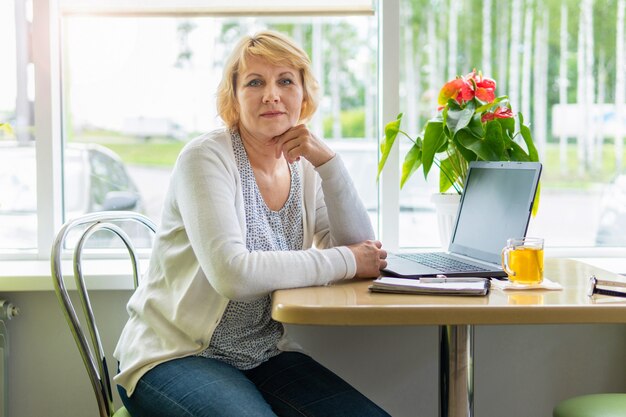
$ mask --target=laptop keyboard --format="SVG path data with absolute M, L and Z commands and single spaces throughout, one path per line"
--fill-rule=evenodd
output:
M 414 261 L 441 271 L 445 274 L 447 272 L 479 272 L 488 271 L 486 269 L 457 260 L 449 257 L 444 253 L 412 253 L 410 254 L 399 254 L 396 256 Z

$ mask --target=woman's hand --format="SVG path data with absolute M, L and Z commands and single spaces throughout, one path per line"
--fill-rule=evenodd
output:
M 355 278 L 367 278 L 378 277 L 380 274 L 380 270 L 387 266 L 387 252 L 382 249 L 382 243 L 379 241 L 366 240 L 366 241 L 348 246 L 355 256 L 357 268 Z
M 329 161 L 335 154 L 325 143 L 314 136 L 304 124 L 300 124 L 289 129 L 281 135 L 274 137 L 270 143 L 276 147 L 276 158 L 280 158 L 282 154 L 289 163 L 297 161 L 302 157 L 307 159 L 315 168 Z

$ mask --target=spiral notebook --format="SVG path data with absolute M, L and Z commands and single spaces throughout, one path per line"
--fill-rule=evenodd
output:
M 412 279 L 389 277 L 382 277 L 373 281 L 369 288 L 373 292 L 433 295 L 458 295 L 479 296 L 488 295 L 490 288 L 490 279 L 486 278 L 447 278 L 440 280 L 428 280 L 428 278 Z

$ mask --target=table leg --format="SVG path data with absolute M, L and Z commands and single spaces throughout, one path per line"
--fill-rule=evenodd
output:
M 440 369 L 439 394 L 440 401 L 439 412 L 439 417 L 473 417 L 473 325 L 440 325 L 439 356 Z

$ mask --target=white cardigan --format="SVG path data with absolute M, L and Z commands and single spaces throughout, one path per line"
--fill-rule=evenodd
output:
M 357 271 L 354 256 L 346 245 L 374 238 L 373 230 L 367 213 L 339 156 L 316 168 L 303 159 L 297 166 L 301 171 L 304 237 L 302 251 L 285 251 L 249 252 L 246 246 L 246 224 L 241 183 L 233 152 L 230 133 L 224 129 L 194 139 L 181 151 L 173 171 L 164 204 L 161 227 L 155 240 L 148 270 L 128 304 L 129 319 L 123 330 L 114 355 L 120 362 L 121 372 L 114 378 L 131 396 L 140 377 L 157 365 L 166 361 L 199 353 L 206 348 L 229 300 L 251 300 L 268 294 L 277 289 L 321 285 L 338 280 L 352 278 Z M 279 345 L 279 349 L 293 348 L 285 338 Z

